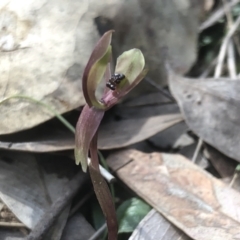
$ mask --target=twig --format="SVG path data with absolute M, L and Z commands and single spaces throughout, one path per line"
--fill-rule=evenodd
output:
M 227 45 L 228 42 L 234 32 L 232 31 L 233 27 L 236 28 L 236 21 L 234 25 L 235 26 L 232 26 L 230 31 L 228 33 L 224 40 L 220 50 L 219 55 L 217 59 L 217 64 L 215 68 L 215 71 L 214 78 L 216 78 L 220 77 L 222 70 L 222 68 L 223 64 L 219 61 L 220 57 L 222 59 L 223 57 L 223 60 L 220 60 L 223 62 L 225 56 Z M 201 148 L 203 144 L 203 140 L 200 138 L 199 138 L 197 146 L 195 150 L 192 158 L 192 162 L 196 162 L 197 157 Z M 211 71 L 208 71 L 206 75 L 206 73 L 204 73 L 205 77 L 207 77 L 207 74 Z M 203 77 L 203 73 L 202 75 L 198 78 L 202 78 Z M 237 21 L 239 21 L 240 23 L 240 16 Z M 214 64 L 216 60 L 214 60 L 213 62 Z M 230 34 L 231 32 L 231 36 Z
M 233 24 L 233 20 L 231 12 L 231 10 L 228 5 L 226 0 L 222 0 L 224 9 L 225 16 L 226 14 L 228 28 L 230 28 Z
M 238 54 L 240 55 L 240 44 L 239 37 L 236 35 L 233 36 L 234 43 L 235 43 Z
M 203 22 L 199 28 L 199 32 L 200 32 L 215 24 L 217 21 L 223 17 L 225 13 L 224 8 L 221 8 L 219 9 L 212 14 L 207 20 Z M 231 9 L 234 6 L 238 3 L 240 2 L 240 0 L 232 0 L 231 2 L 227 3 L 227 7 Z
M 237 79 L 236 64 L 235 54 L 234 49 L 234 45 L 232 39 L 230 39 L 227 51 L 227 55 L 228 71 L 231 78 L 232 79 Z
M 217 64 L 215 68 L 214 78 L 217 78 L 221 76 L 222 69 L 225 56 L 228 47 L 228 51 L 233 51 L 228 55 L 228 59 L 229 73 L 230 73 L 236 77 L 235 58 L 233 60 L 234 54 L 233 49 L 229 49 L 232 48 L 228 46 L 231 41 L 231 38 L 237 29 L 237 28 L 240 23 L 240 15 L 234 23 L 231 22 L 231 15 L 227 15 L 229 27 L 229 31 L 225 37 L 221 46 L 217 60 Z M 237 4 L 240 0 L 236 0 L 229 3 L 225 3 L 224 8 L 220 9 L 216 12 L 206 21 L 201 25 L 200 30 L 201 31 L 210 26 L 214 24 L 219 18 L 223 17 L 226 13 L 226 9 L 230 10 L 230 8 Z M 203 144 L 203 140 L 199 137 L 198 143 L 192 158 L 192 162 L 195 162 L 199 153 L 200 150 Z M 200 78 L 204 77 L 208 76 L 206 75 L 210 72 L 209 69 L 206 73 L 204 72 L 200 77 Z M 214 59 L 213 64 L 215 61 Z
M 230 29 L 233 24 L 234 21 L 232 15 L 231 10 L 226 0 L 222 0 L 223 4 L 224 4 L 224 8 L 227 19 L 228 29 Z M 240 44 L 239 39 L 237 35 L 234 35 L 233 38 L 233 40 L 235 44 L 239 55 L 240 55 Z M 236 67 L 236 64 L 235 65 Z
M 240 23 L 240 16 L 239 16 L 232 26 L 230 30 L 228 32 L 224 39 L 222 44 L 220 50 L 218 57 L 218 62 L 215 70 L 214 77 L 216 78 L 220 77 L 222 71 L 222 67 L 223 63 L 226 53 L 227 48 L 229 43 L 229 41 L 237 29 Z
M 204 78 L 208 77 L 208 76 L 216 64 L 217 62 L 217 58 L 218 57 L 214 58 L 208 66 L 204 71 L 205 72 L 201 72 L 203 73 L 197 78 Z
M 106 229 L 107 227 L 106 223 L 104 224 L 87 240 L 95 240 L 99 238 Z
M 73 197 L 74 197 L 85 181 L 86 179 L 86 175 L 81 173 L 80 171 L 69 183 L 69 184 L 63 192 L 63 195 L 56 200 L 52 205 L 50 209 L 46 211 L 34 228 L 33 228 L 31 232 L 25 239 L 26 240 L 40 240 L 44 239 L 44 236 L 55 221 L 56 220 L 58 216 L 69 203 Z
M 0 227 L 21 227 L 22 229 L 22 227 L 26 228 L 26 227 L 23 223 L 13 222 L 0 222 Z
M 238 172 L 235 172 L 231 181 L 229 184 L 229 186 L 231 189 L 236 180 L 238 176 Z
M 236 67 L 235 55 L 234 50 L 234 46 L 232 38 L 231 40 L 230 38 L 227 50 L 227 56 L 228 70 L 229 74 L 232 79 L 236 79 L 237 78 Z M 228 30 L 230 30 L 233 24 L 233 19 L 230 8 L 229 7 L 227 4 L 226 0 L 222 0 L 224 7 L 225 12 L 227 19 L 227 26 Z
M 83 197 L 71 210 L 69 216 L 69 217 L 73 216 L 80 207 L 95 193 L 92 191 L 91 191 Z
M 203 143 L 203 140 L 200 138 L 199 138 L 196 149 L 195 150 L 192 158 L 192 162 L 195 163 L 201 148 Z

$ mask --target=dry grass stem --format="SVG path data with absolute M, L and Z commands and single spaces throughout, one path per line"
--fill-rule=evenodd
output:
M 23 223 L 15 222 L 0 222 L 0 227 L 22 227 L 20 228 L 24 227 L 25 228 L 26 227 Z
M 214 75 L 215 78 L 219 78 L 221 76 L 223 64 L 226 55 L 228 44 L 229 46 L 229 42 L 233 35 L 236 31 L 240 23 L 240 15 L 231 27 L 224 39 L 222 43 L 218 57 L 218 60 Z
M 87 240 L 94 240 L 99 239 L 99 238 L 103 233 L 106 229 L 107 227 L 106 223 L 104 224 Z
M 192 162 L 195 163 L 196 163 L 197 158 L 203 143 L 203 140 L 200 138 L 199 138 L 196 149 L 195 150 L 192 158 Z
M 227 62 L 228 70 L 229 74 L 232 79 L 236 79 L 237 77 L 236 66 L 236 62 L 234 48 L 233 40 L 231 38 L 229 41 L 227 52 Z M 225 12 L 227 20 L 227 25 L 229 31 L 233 25 L 233 18 L 231 12 L 231 10 L 228 5 L 226 0 L 222 0 L 224 7 Z M 233 38 L 234 40 L 234 35 Z M 238 42 L 237 43 L 238 45 Z
M 233 41 L 234 40 L 230 39 L 227 51 L 227 59 L 228 71 L 231 78 L 232 79 L 237 79 L 236 63 L 234 47 Z
M 225 13 L 224 8 L 225 7 L 221 8 L 215 11 L 207 20 L 203 22 L 199 28 L 199 32 L 203 31 L 204 30 L 213 25 L 223 17 Z M 227 5 L 230 9 L 238 3 L 240 2 L 240 0 L 233 0 L 229 2 L 228 1 Z

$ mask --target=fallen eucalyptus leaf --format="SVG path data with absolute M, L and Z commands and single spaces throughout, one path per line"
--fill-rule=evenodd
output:
M 201 240 L 213 240 L 211 239 L 225 240 L 240 239 L 240 193 L 230 188 L 222 182 L 200 168 L 184 157 L 178 154 L 154 153 L 147 154 L 134 150 L 124 150 L 112 154 L 108 157 L 107 161 L 110 167 L 125 184 L 139 195 L 143 199 L 158 211 L 172 223 L 183 231 L 191 238 Z
M 1 53 L 0 58 L 1 66 L 0 71 L 1 83 L 0 94 L 2 99 L 18 94 L 25 95 L 42 101 L 51 106 L 60 113 L 66 112 L 82 105 L 85 103 L 81 90 L 81 86 L 80 81 L 82 72 L 93 46 L 94 40 L 98 40 L 98 35 L 94 30 L 86 33 L 87 27 L 85 25 L 85 34 L 78 34 L 81 28 L 80 23 L 88 8 L 88 1 L 64 0 L 60 4 L 52 0 L 48 1 L 44 0 L 27 1 L 4 0 L 0 2 L 0 51 Z M 3 103 L 0 107 L 1 120 L 0 123 L 0 134 L 5 134 L 30 128 L 53 117 L 54 116 L 40 106 L 28 101 L 21 99 L 16 99 Z M 76 46 L 81 46 L 81 48 L 76 48 Z
M 171 101 L 170 99 L 158 92 L 154 92 L 152 93 L 142 94 L 141 96 L 135 97 L 134 98 L 129 100 L 125 102 L 124 101 L 124 106 L 127 107 L 137 107 L 151 105 L 151 106 L 153 105 L 166 103 L 170 103 Z
M 240 88 L 239 80 L 223 79 L 192 79 L 181 77 L 171 72 L 169 74 L 169 83 L 171 91 L 178 103 L 187 124 L 199 137 L 226 155 L 240 162 L 240 156 L 239 152 L 240 146 L 240 94 L 239 96 Z
M 141 118 L 108 122 L 100 126 L 100 133 L 98 145 L 99 149 L 107 149 L 118 148 L 136 143 L 146 139 L 163 130 L 183 120 L 180 114 L 166 114 L 148 118 Z M 55 128 L 50 125 L 41 126 L 22 132 L 5 136 L 0 136 L 0 148 L 3 149 L 24 151 L 37 152 L 46 152 L 68 150 L 73 149 L 75 144 L 74 139 L 74 135 L 67 129 L 65 127 Z M 51 126 L 50 129 L 46 126 Z
M 173 225 L 154 209 L 152 209 L 143 219 L 139 224 L 129 239 L 130 240 L 154 240 L 158 239 L 165 240 L 190 240 L 190 238 Z
M 149 105 L 136 107 L 126 107 L 125 104 L 121 104 L 116 106 L 114 110 L 115 114 L 116 115 L 124 119 L 143 118 L 156 116 L 168 114 L 179 113 L 180 111 L 178 105 L 175 103 L 169 103 L 165 104 L 159 104 L 152 106 Z
M 27 153 L 13 152 L 8 152 L 2 151 L 0 155 L 0 197 L 10 210 L 14 213 L 16 217 L 30 229 L 34 227 L 45 212 L 50 207 L 53 202 L 61 196 L 64 187 L 68 185 L 69 181 L 76 172 L 77 170 L 73 161 L 69 161 L 69 159 L 57 157 L 58 162 L 58 166 L 56 169 L 56 161 L 53 156 L 51 157 L 44 156 L 43 160 L 39 155 L 39 161 L 32 155 Z M 60 226 L 57 231 L 62 230 L 64 226 Z M 65 218 L 63 221 L 67 219 L 65 214 Z M 57 238 L 52 239 L 59 239 L 60 236 Z
M 148 138 L 159 132 L 172 126 L 177 123 L 182 121 L 181 114 L 166 114 L 168 115 L 163 115 L 146 118 L 140 118 L 117 121 L 115 121 L 102 125 L 99 130 L 99 134 L 98 149 L 108 149 L 119 148 L 123 147 L 139 142 Z
M 188 127 L 185 122 L 181 122 L 177 124 L 176 124 L 165 130 L 158 133 L 150 138 L 149 139 L 150 142 L 155 146 L 161 149 L 173 149 L 180 146 L 175 146 L 175 144 L 180 137 L 181 136 L 187 131 Z M 187 144 L 189 145 L 188 142 Z
M 61 240 L 70 240 L 68 239 L 75 240 L 79 240 L 79 236 L 81 236 L 81 239 L 88 239 L 93 235 L 95 231 L 92 226 L 88 223 L 81 213 L 77 213 L 73 216 L 69 218 L 71 219 L 68 220 L 65 228 L 62 235 Z

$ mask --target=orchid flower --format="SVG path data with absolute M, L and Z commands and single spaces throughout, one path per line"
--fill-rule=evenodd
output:
M 117 224 L 116 215 L 112 198 L 107 184 L 100 173 L 97 149 L 97 130 L 104 115 L 105 111 L 109 109 L 116 104 L 143 79 L 147 72 L 144 68 L 145 62 L 142 52 L 138 49 L 132 49 L 125 52 L 117 58 L 115 73 L 111 75 L 110 64 L 112 52 L 111 42 L 113 30 L 112 30 L 105 33 L 98 42 L 94 49 L 84 70 L 82 81 L 82 87 L 84 96 L 86 103 L 82 111 L 76 126 L 76 141 L 75 154 L 76 164 L 81 163 L 82 169 L 85 173 L 88 167 L 96 195 L 106 219 L 108 230 L 108 239 L 112 240 L 117 239 Z M 104 92 L 99 100 L 96 96 L 96 90 L 99 84 L 104 78 L 107 83 Z M 91 160 L 88 165 L 88 153 L 90 149 Z

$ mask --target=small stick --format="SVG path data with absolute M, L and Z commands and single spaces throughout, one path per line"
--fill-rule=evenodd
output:
M 23 228 L 21 227 L 27 228 L 23 223 L 13 222 L 0 222 L 0 227 L 20 227 Z
M 199 79 L 208 77 L 208 76 L 216 64 L 217 62 L 217 57 L 213 59 L 209 65 L 201 74 L 198 78 L 199 78 Z
M 200 32 L 215 24 L 217 21 L 223 17 L 225 13 L 224 8 L 221 8 L 219 9 L 212 14 L 207 20 L 203 22 L 199 28 L 199 32 Z M 240 0 L 232 0 L 232 1 L 227 3 L 227 7 L 231 9 L 234 6 L 238 3 L 240 2 Z
M 229 74 L 232 79 L 237 79 L 236 64 L 235 56 L 234 47 L 232 39 L 230 39 L 227 51 L 228 57 L 227 56 L 228 70 Z
M 204 141 L 200 138 L 199 137 L 198 143 L 192 158 L 192 162 L 195 163 L 198 155 L 202 146 L 203 142 Z
M 235 169 L 235 171 L 232 179 L 229 185 L 229 187 L 233 187 L 234 184 L 236 180 L 239 175 L 240 168 L 240 164 L 238 164 Z
M 231 39 L 230 38 L 227 50 L 227 56 L 228 70 L 229 74 L 232 79 L 236 79 L 237 78 L 236 65 L 233 40 Z M 231 28 L 233 24 L 233 19 L 230 8 L 229 7 L 227 4 L 226 0 L 222 0 L 224 7 L 225 12 L 227 19 L 227 24 L 228 30 L 231 29 Z M 234 35 L 233 38 L 234 40 Z
M 220 77 L 222 71 L 222 67 L 228 45 L 231 38 L 237 29 L 240 23 L 240 16 L 239 16 L 230 29 L 224 39 L 222 43 L 218 57 L 218 62 L 215 70 L 214 77 L 216 78 Z
M 73 197 L 74 197 L 85 181 L 86 179 L 86 175 L 81 172 L 79 172 L 69 183 L 69 184 L 63 192 L 63 195 L 56 200 L 52 205 L 49 210 L 47 210 L 36 225 L 32 230 L 30 234 L 24 239 L 27 240 L 40 240 L 44 239 L 44 235 L 46 234 L 48 230 L 53 224 L 57 218 L 58 216 L 62 211 L 69 203 Z
M 107 227 L 106 223 L 104 224 L 87 240 L 94 240 L 98 239 L 101 235 L 106 229 Z
M 95 193 L 92 191 L 91 191 L 83 197 L 71 210 L 69 216 L 70 217 L 72 217 L 81 206 Z
M 231 40 L 231 38 L 237 29 L 240 23 L 240 15 L 235 22 L 236 23 L 232 23 L 231 19 L 231 15 L 226 14 L 226 10 L 230 11 L 230 8 L 239 2 L 240 2 L 240 0 L 236 0 L 229 3 L 225 3 L 224 8 L 221 9 L 216 12 L 206 21 L 201 25 L 200 30 L 201 31 L 208 27 L 212 25 L 220 18 L 224 16 L 225 13 L 227 16 L 228 20 L 229 28 L 228 34 L 226 35 L 222 44 L 219 52 L 217 64 L 215 68 L 214 78 L 219 78 L 221 75 L 224 60 L 227 48 L 228 48 L 228 51 L 233 51 L 228 55 L 229 73 L 231 73 L 236 79 L 236 73 L 234 53 L 233 49 L 229 49 L 233 47 L 233 45 L 229 47 Z M 199 153 L 200 150 L 203 144 L 203 140 L 199 137 L 198 143 L 192 158 L 192 162 L 195 162 Z M 208 76 L 204 72 L 204 76 L 203 73 L 200 77 L 200 78 Z M 215 61 L 214 59 L 213 64 Z M 212 20 L 215 19 L 214 21 Z
M 238 176 L 238 172 L 235 172 L 231 181 L 229 184 L 229 186 L 231 189 L 236 180 Z

